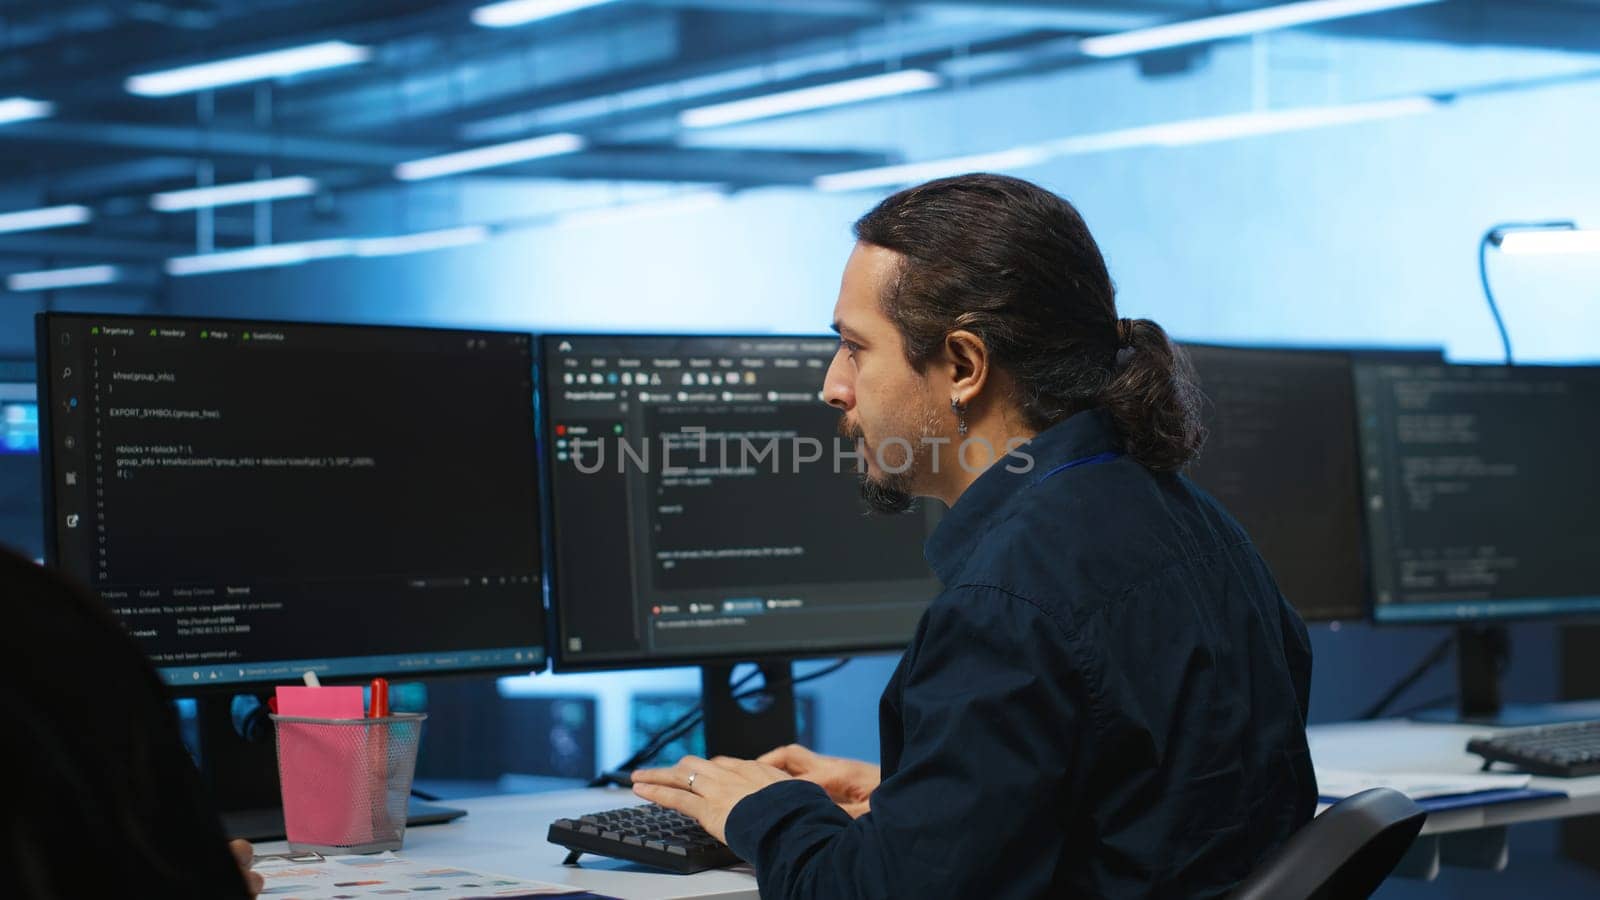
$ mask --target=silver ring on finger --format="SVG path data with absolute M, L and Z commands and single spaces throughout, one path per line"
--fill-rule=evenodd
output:
M 688 787 L 692 792 L 698 773 L 692 773 L 688 776 L 687 783 Z

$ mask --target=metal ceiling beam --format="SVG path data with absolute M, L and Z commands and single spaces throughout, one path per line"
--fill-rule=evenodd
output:
M 902 5 L 875 0 L 635 0 L 639 4 L 667 8 L 696 9 L 719 12 L 762 14 L 776 14 L 865 19 L 881 19 L 893 6 Z
M 351 139 L 286 134 L 242 129 L 188 127 L 126 123 L 86 123 L 67 121 L 45 120 L 6 125 L 4 136 L 7 141 L 28 141 L 36 144 L 109 147 L 206 158 L 237 158 L 262 162 L 350 166 L 366 168 L 387 167 L 406 160 L 428 156 L 455 148 L 434 146 L 404 146 Z
M 735 188 L 808 183 L 820 174 L 886 165 L 896 160 L 882 153 L 845 150 L 827 151 L 756 150 L 741 148 L 681 148 L 670 146 L 602 146 L 580 155 L 561 157 L 479 173 L 480 177 L 551 178 L 717 184 Z M 71 261 L 154 262 L 195 252 L 192 245 L 159 240 L 143 240 L 85 234 L 31 233 L 0 236 L 0 258 L 47 258 Z
M 890 164 L 893 160 L 885 153 L 850 150 L 784 150 L 733 148 L 684 148 L 668 145 L 595 146 L 585 153 L 543 160 L 495 173 L 527 177 L 720 184 L 738 187 L 808 184 L 818 175 Z
M 804 182 L 819 173 L 884 164 L 886 158 L 880 153 L 795 151 L 755 149 L 683 148 L 667 144 L 593 147 L 586 152 L 503 169 L 501 173 L 550 175 L 560 177 L 642 180 L 723 182 L 744 185 Z M 381 176 L 375 181 L 387 181 L 387 169 L 395 163 L 447 151 L 455 148 L 425 147 L 397 148 L 389 145 L 316 137 L 286 137 L 244 132 L 220 132 L 157 126 L 108 125 L 44 122 L 8 126 L 7 136 L 48 143 L 89 143 L 168 153 L 181 151 L 199 157 L 230 156 L 351 167 Z
M 881 152 L 845 150 L 802 150 L 731 148 L 688 148 L 665 144 L 596 145 L 582 153 L 473 173 L 477 177 L 704 183 L 740 188 L 808 184 L 818 175 L 890 164 L 896 160 Z M 111 259 L 163 258 L 192 250 L 168 244 L 95 235 L 32 233 L 0 236 L 0 255 L 23 256 L 105 257 Z M 400 189 L 404 186 L 391 180 L 387 168 L 369 167 L 361 172 L 347 171 L 324 182 L 334 185 L 334 193 Z M 119 202 L 102 206 L 106 224 L 143 211 L 143 207 Z M 166 168 L 172 161 L 158 158 L 128 164 L 166 173 L 187 174 L 187 160 L 176 161 L 184 165 Z M 95 167 L 106 171 L 83 170 L 80 174 L 85 183 L 110 175 L 110 167 Z
M 93 259 L 111 261 L 157 261 L 194 252 L 193 244 L 183 245 L 170 243 L 81 235 L 31 233 L 0 236 L 0 256 L 81 260 Z
M 72 202 L 147 185 L 159 184 L 194 176 L 198 160 L 180 156 L 151 156 L 116 162 L 87 165 L 78 168 L 60 170 L 44 175 L 0 181 L 0 196 L 12 192 L 31 192 L 50 197 L 51 202 Z
M 736 13 L 801 15 L 879 20 L 891 17 L 934 17 L 991 24 L 1008 23 L 1019 27 L 1092 33 L 1138 27 L 1171 18 L 1198 14 L 1208 8 L 1202 0 L 1170 0 L 1163 2 L 1061 2 L 1057 0 L 907 0 L 635 0 L 648 5 Z

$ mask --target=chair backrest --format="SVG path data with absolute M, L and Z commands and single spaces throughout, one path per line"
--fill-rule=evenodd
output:
M 1375 788 L 1345 798 L 1305 825 L 1230 895 L 1230 900 L 1320 900 L 1368 898 L 1389 875 L 1413 843 L 1428 814 L 1403 793 L 1387 788 Z

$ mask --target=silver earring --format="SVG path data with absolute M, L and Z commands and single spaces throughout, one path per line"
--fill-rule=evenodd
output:
M 951 403 L 952 411 L 956 414 L 958 421 L 958 432 L 960 436 L 965 437 L 968 432 L 968 426 L 964 416 L 965 411 L 958 399 L 952 398 Z

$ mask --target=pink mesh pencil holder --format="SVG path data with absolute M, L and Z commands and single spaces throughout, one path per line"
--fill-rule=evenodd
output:
M 401 848 L 424 714 L 399 714 L 385 718 L 331 719 L 272 715 L 276 726 L 279 772 L 287 838 L 291 850 L 325 853 L 368 853 Z

